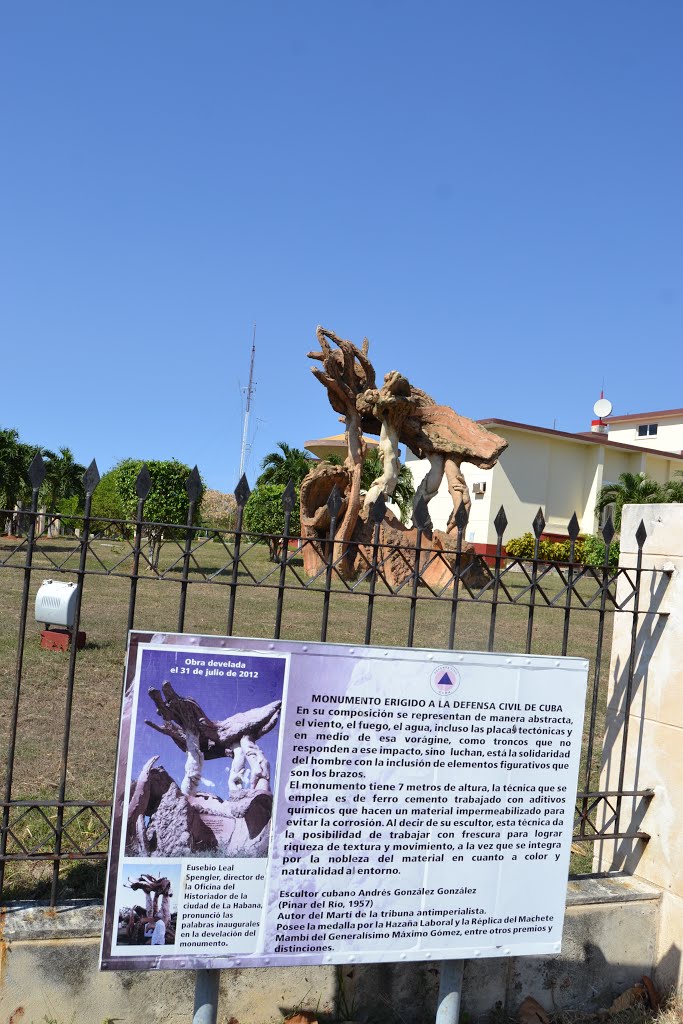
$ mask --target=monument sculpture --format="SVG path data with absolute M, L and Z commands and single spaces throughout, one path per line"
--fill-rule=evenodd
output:
M 160 691 L 152 687 L 149 692 L 162 723 L 146 720 L 145 725 L 170 739 L 186 755 L 183 779 L 179 786 L 158 762 L 161 755 L 156 754 L 146 762 L 132 785 L 128 808 L 126 853 L 138 856 L 180 856 L 212 850 L 224 856 L 266 856 L 269 826 L 272 809 L 271 765 L 257 742 L 277 725 L 281 708 L 281 701 L 243 711 L 221 720 L 212 720 L 193 697 L 178 695 L 170 682 L 164 682 Z M 230 760 L 226 799 L 217 795 L 199 792 L 205 760 L 225 758 Z
M 141 873 L 135 880 L 130 880 L 125 887 L 135 891 L 141 890 L 145 895 L 145 907 L 138 905 L 122 908 L 119 914 L 118 939 L 134 945 L 142 945 L 149 941 L 153 944 L 164 944 L 175 941 L 176 914 L 172 916 L 170 898 L 173 894 L 170 881 L 167 877 Z
M 483 469 L 491 469 L 507 446 L 507 441 L 447 406 L 441 405 L 397 371 L 391 370 L 378 388 L 374 368 L 368 357 L 369 344 L 366 338 L 360 348 L 319 325 L 316 332 L 320 350 L 309 352 L 308 357 L 323 364 L 311 370 L 327 391 L 331 406 L 341 416 L 346 428 L 347 456 L 342 467 L 321 463 L 303 481 L 300 495 L 302 535 L 321 543 L 304 547 L 304 565 L 311 575 L 320 570 L 331 519 L 327 501 L 335 485 L 341 498 L 335 524 L 334 559 L 340 574 L 353 577 L 373 532 L 368 513 L 380 496 L 390 502 L 399 474 L 399 444 L 403 444 L 420 457 L 428 460 L 430 469 L 414 495 L 414 521 L 422 515 L 424 530 L 421 548 L 439 554 L 427 559 L 423 581 L 436 584 L 448 577 L 458 540 L 457 513 L 462 504 L 469 514 L 471 500 L 460 463 L 467 462 Z M 398 583 L 413 570 L 416 530 L 405 527 L 389 513 L 382 525 L 382 543 L 396 548 L 400 557 L 387 560 L 390 583 Z M 360 483 L 365 451 L 364 434 L 378 435 L 383 470 L 362 497 Z M 445 476 L 453 506 L 445 532 L 432 529 L 426 510 Z M 474 554 L 461 537 L 461 550 L 470 561 Z

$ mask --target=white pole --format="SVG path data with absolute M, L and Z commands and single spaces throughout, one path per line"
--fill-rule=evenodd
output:
M 248 429 L 252 395 L 254 390 L 253 385 L 253 376 L 255 357 L 255 338 L 256 324 L 254 324 L 249 377 L 249 381 L 247 389 L 247 395 L 242 437 L 239 474 L 237 479 L 240 480 L 245 470 L 248 444 Z
M 220 978 L 220 969 L 201 969 L 196 972 L 194 1010 L 192 1024 L 216 1024 L 217 1020 L 218 1002 Z
M 462 983 L 464 960 L 446 960 L 441 962 L 440 973 L 440 981 L 436 1019 L 434 1024 L 458 1024 L 460 1009 Z

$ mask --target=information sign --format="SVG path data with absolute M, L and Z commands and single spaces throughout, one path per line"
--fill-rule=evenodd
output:
M 130 637 L 120 735 L 101 965 L 104 969 L 207 968 L 421 960 L 553 953 L 560 949 L 581 742 L 588 664 L 582 659 L 413 649 L 400 649 L 137 632 Z

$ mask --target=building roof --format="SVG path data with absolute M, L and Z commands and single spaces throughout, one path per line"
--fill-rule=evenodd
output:
M 309 440 L 304 443 L 304 447 L 308 447 L 312 445 L 346 446 L 346 434 L 343 432 L 336 435 L 332 435 L 317 439 Z M 379 442 L 378 439 L 364 435 L 363 439 L 365 443 L 371 446 L 378 446 Z
M 619 423 L 635 421 L 644 422 L 650 422 L 673 417 L 683 419 L 683 408 L 666 410 L 620 415 L 611 415 L 604 420 L 609 423 Z
M 342 452 L 346 452 L 347 447 L 345 432 L 340 434 L 309 440 L 304 443 L 304 448 L 320 458 L 333 453 Z M 368 450 L 376 449 L 379 444 L 378 439 L 364 435 L 363 438 Z
M 683 461 L 683 454 L 608 440 L 608 435 L 590 432 L 580 433 L 574 433 L 496 418 L 487 418 L 476 421 L 486 427 L 494 425 L 505 426 L 521 430 L 559 437 L 582 443 L 589 443 L 601 445 L 611 448 L 655 455 L 662 458 Z

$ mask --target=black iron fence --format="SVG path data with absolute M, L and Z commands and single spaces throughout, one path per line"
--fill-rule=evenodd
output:
M 0 894 L 16 897 L 73 895 L 86 892 L 73 867 L 89 863 L 101 866 L 106 859 L 121 677 L 127 629 L 142 629 L 391 645 L 424 646 L 585 656 L 591 665 L 574 836 L 575 867 L 590 870 L 594 840 L 648 841 L 638 823 L 652 792 L 636 789 L 626 775 L 628 713 L 633 697 L 640 596 L 648 569 L 643 567 L 644 524 L 636 531 L 637 555 L 632 566 L 611 567 L 612 522 L 604 526 L 605 551 L 603 565 L 584 565 L 575 558 L 580 526 L 575 514 L 568 523 L 569 551 L 566 562 L 545 561 L 538 556 L 545 523 L 540 509 L 532 525 L 535 544 L 532 559 L 510 558 L 503 549 L 507 518 L 502 507 L 496 517 L 497 550 L 487 559 L 474 555 L 463 540 L 468 515 L 463 505 L 456 516 L 457 542 L 450 550 L 435 549 L 426 508 L 416 510 L 412 542 L 387 539 L 383 498 L 372 507 L 366 542 L 355 544 L 353 575 L 341 570 L 350 557 L 334 543 L 341 498 L 335 490 L 329 498 L 329 528 L 325 536 L 303 538 L 289 534 L 295 493 L 289 487 L 283 496 L 284 530 L 276 537 L 244 532 L 242 523 L 249 489 L 244 477 L 236 490 L 237 510 L 234 530 L 224 531 L 193 525 L 201 485 L 196 471 L 188 479 L 189 512 L 186 525 L 165 524 L 166 539 L 160 560 L 149 555 L 144 509 L 152 483 L 144 467 L 137 481 L 137 516 L 128 522 L 91 517 L 91 501 L 100 476 L 94 461 L 85 476 L 85 506 L 76 537 L 56 538 L 37 505 L 45 467 L 37 456 L 30 469 L 32 505 L 22 512 L 23 535 L 0 538 L 0 689 L 2 741 L 7 745 L 0 834 Z M 618 711 L 621 718 L 618 784 L 614 791 L 600 788 L 611 628 L 615 614 L 632 616 L 632 639 L 626 682 Z M 89 639 L 82 651 L 73 642 L 65 655 L 41 649 L 30 602 L 46 576 L 77 583 L 74 635 L 85 625 Z M 86 884 L 101 886 L 102 871 Z

